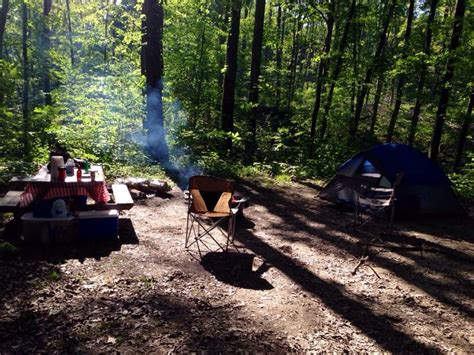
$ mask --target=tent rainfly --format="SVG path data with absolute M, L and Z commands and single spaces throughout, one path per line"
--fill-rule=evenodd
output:
M 452 183 L 438 165 L 421 152 L 407 145 L 401 144 L 382 144 L 357 154 L 339 167 L 334 178 L 330 181 L 320 193 L 320 197 L 329 201 L 346 203 L 354 206 L 357 202 L 357 191 L 361 183 L 382 187 L 392 187 L 398 172 L 403 172 L 403 178 L 400 185 L 395 189 L 396 199 L 395 210 L 398 216 L 438 215 L 465 215 L 466 211 L 452 189 Z

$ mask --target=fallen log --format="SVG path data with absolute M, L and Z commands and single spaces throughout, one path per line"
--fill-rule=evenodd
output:
M 147 196 L 146 195 L 151 194 L 163 197 L 169 197 L 169 192 L 171 188 L 166 181 L 145 179 L 143 178 L 131 177 L 126 178 L 120 178 L 116 180 L 116 183 L 125 184 L 131 191 L 132 195 L 133 195 L 132 191 L 133 189 L 139 198 L 143 198 Z M 138 194 L 136 191 L 139 191 L 145 195 Z

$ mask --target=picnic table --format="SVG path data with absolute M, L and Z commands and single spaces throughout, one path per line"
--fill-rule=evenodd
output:
M 75 196 L 87 196 L 93 199 L 96 204 L 106 204 L 110 199 L 110 195 L 108 191 L 102 167 L 97 165 L 90 168 L 96 171 L 96 176 L 93 182 L 89 174 L 84 173 L 80 181 L 78 181 L 76 175 L 77 170 L 76 168 L 74 176 L 67 176 L 65 182 L 51 181 L 51 176 L 46 167 L 42 167 L 35 176 L 23 179 L 26 183 L 24 191 L 20 197 L 20 207 L 24 208 L 29 206 L 33 201 L 42 200 L 52 200 L 57 198 Z
M 45 165 L 34 176 L 22 177 L 15 177 L 10 182 L 10 189 L 3 198 L 0 198 L 0 212 L 11 212 L 16 213 L 30 206 L 34 201 L 51 200 L 63 197 L 78 196 L 87 196 L 93 200 L 95 204 L 88 204 L 82 208 L 89 210 L 108 210 L 112 209 L 123 210 L 127 210 L 133 207 L 134 202 L 126 185 L 122 184 L 115 184 L 111 185 L 112 195 L 110 194 L 102 167 L 98 165 L 93 165 L 90 169 L 96 171 L 94 182 L 91 179 L 90 174 L 83 173 L 81 181 L 77 181 L 76 172 L 76 168 L 74 176 L 67 176 L 65 182 L 51 181 L 51 176 Z

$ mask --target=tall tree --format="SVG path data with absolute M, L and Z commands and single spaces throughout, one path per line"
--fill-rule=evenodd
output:
M 22 102 L 23 122 L 23 133 L 22 138 L 23 142 L 23 152 L 27 160 L 31 159 L 30 155 L 31 151 L 29 135 L 30 130 L 29 107 L 29 71 L 28 48 L 27 44 L 28 36 L 28 8 L 25 0 L 22 0 L 22 55 L 23 77 L 23 98 Z
M 371 116 L 369 133 L 372 134 L 374 133 L 377 119 L 379 105 L 383 87 L 383 75 L 380 75 L 377 81 L 376 90 L 374 97 L 374 101 L 373 103 Z
M 294 94 L 294 83 L 296 76 L 297 63 L 299 48 L 300 38 L 300 34 L 303 24 L 302 19 L 303 17 L 301 13 L 299 13 L 295 19 L 293 30 L 292 39 L 292 46 L 290 62 L 288 66 L 288 78 L 287 101 L 286 110 L 290 113 L 292 99 Z
M 228 33 L 228 28 L 230 9 L 230 1 L 225 1 L 223 2 L 217 2 L 218 10 L 219 14 L 222 19 L 220 23 L 220 33 L 218 37 L 218 42 L 220 47 L 224 45 L 228 36 L 226 33 Z M 218 58 L 218 63 L 217 80 L 219 87 L 223 87 L 224 79 L 225 61 L 225 57 L 221 55 Z M 222 103 L 222 95 L 220 90 L 217 96 L 216 104 L 220 110 Z
M 455 64 L 455 53 L 454 53 L 459 46 L 462 33 L 463 21 L 466 5 L 465 0 L 458 0 L 457 3 L 454 18 L 453 29 L 449 49 L 449 57 L 446 66 L 446 70 L 441 83 L 441 91 L 436 116 L 435 124 L 432 137 L 430 151 L 430 158 L 434 160 L 438 159 L 440 143 L 449 99 L 450 93 L 450 84 L 454 76 Z
M 71 66 L 75 66 L 74 50 L 73 37 L 72 28 L 71 15 L 70 0 L 66 0 L 66 13 L 68 32 L 69 46 L 70 52 L 70 56 Z
M 0 13 L 0 60 L 3 56 L 3 42 L 6 24 L 9 7 L 9 0 L 3 0 L 2 3 L 2 7 Z
M 403 89 L 405 81 L 405 74 L 402 72 L 399 76 L 397 84 L 395 104 L 394 107 L 389 124 L 386 141 L 391 143 L 397 119 L 401 106 Z M 409 0 L 409 4 L 408 8 L 406 29 L 404 39 L 404 43 L 402 51 L 401 58 L 402 65 L 404 65 L 408 54 L 408 48 L 410 40 L 414 10 L 414 0 Z
M 360 92 L 358 96 L 353 119 L 350 125 L 350 134 L 353 138 L 356 135 L 362 111 L 364 100 L 367 93 L 368 87 L 371 81 L 373 73 L 379 63 L 382 53 L 387 41 L 387 33 L 389 25 L 393 16 L 394 11 L 396 4 L 396 0 L 392 0 L 390 4 L 387 3 L 387 6 L 389 6 L 386 17 L 384 21 L 383 28 L 382 32 L 380 34 L 376 50 L 371 63 L 367 69 L 364 81 Z
M 427 71 L 427 59 L 431 52 L 432 28 L 434 21 L 438 0 L 431 0 L 430 6 L 430 10 L 427 22 L 423 50 L 424 57 L 422 61 L 420 71 L 420 75 L 417 87 L 416 100 L 412 118 L 411 117 L 411 122 L 408 140 L 408 145 L 413 145 L 420 113 L 421 107 L 421 100 L 425 84 L 425 80 Z
M 323 78 L 326 74 L 328 65 L 330 49 L 331 49 L 332 37 L 334 22 L 335 1 L 334 0 L 330 2 L 327 14 L 324 19 L 326 23 L 326 34 L 324 44 L 323 55 L 320 61 L 318 68 L 317 76 L 316 93 L 315 101 L 312 113 L 311 120 L 311 124 L 310 135 L 311 147 L 314 143 L 314 139 L 315 137 L 317 120 L 321 104 L 321 97 L 323 89 Z
M 448 47 L 449 43 L 449 36 L 445 32 L 450 23 L 450 18 L 454 10 L 452 1 L 446 1 L 444 5 L 443 14 L 443 19 L 442 21 L 443 25 L 438 24 L 437 27 L 441 27 L 443 34 L 441 35 L 439 40 L 440 44 L 440 48 L 438 49 L 438 53 L 445 53 Z M 444 67 L 442 61 L 436 61 L 434 65 L 433 75 L 431 75 L 430 91 L 431 96 L 434 97 L 438 94 L 438 89 L 441 79 L 443 72 Z
M 234 131 L 234 125 L 233 116 L 234 112 L 235 92 L 237 68 L 237 62 L 238 46 L 240 30 L 240 24 L 241 0 L 232 0 L 232 5 L 231 26 L 228 37 L 227 43 L 226 66 L 226 70 L 224 78 L 223 96 L 222 103 L 222 128 L 224 132 L 229 133 Z M 225 144 L 225 149 L 229 152 L 232 148 L 232 139 L 228 137 Z
M 462 157 L 469 129 L 472 123 L 472 112 L 474 104 L 474 86 L 472 86 L 466 114 L 465 114 L 459 137 L 456 156 L 454 166 L 455 171 L 458 171 L 461 165 Z
M 355 15 L 356 9 L 356 0 L 352 0 L 344 27 L 342 35 L 340 40 L 337 54 L 337 58 L 335 66 L 331 76 L 329 89 L 324 107 L 320 131 L 320 139 L 324 138 L 327 128 L 327 124 L 328 118 L 332 103 L 333 95 L 336 83 L 342 68 L 343 58 L 343 54 L 346 47 L 349 31 L 352 22 Z
M 162 163 L 167 164 L 169 160 L 169 156 L 168 147 L 165 139 L 162 96 L 163 84 L 162 78 L 164 66 L 163 61 L 163 49 L 162 42 L 164 17 L 162 4 L 155 0 L 144 0 L 142 9 L 142 13 L 145 17 L 142 23 L 142 50 L 141 55 L 142 73 L 146 78 L 146 102 L 147 111 L 145 125 L 145 129 L 147 129 L 147 146 L 150 156 L 157 161 Z
M 276 103 L 275 105 L 278 110 L 280 106 L 281 88 L 281 77 L 282 61 L 284 40 L 285 26 L 285 19 L 281 3 L 278 4 L 277 25 L 277 34 L 278 36 L 277 41 L 276 60 L 275 58 L 276 64 Z
M 107 64 L 108 58 L 107 59 L 108 53 L 108 47 L 109 27 L 109 10 L 108 1 L 106 1 L 104 5 L 105 9 L 104 20 L 104 51 L 103 55 L 104 59 L 104 64 Z
M 256 150 L 256 138 L 257 108 L 259 96 L 259 80 L 261 68 L 261 61 L 264 26 L 265 4 L 265 0 L 256 0 L 255 18 L 252 47 L 251 70 L 250 79 L 249 102 L 251 106 L 251 111 L 249 115 L 250 137 L 246 148 L 248 158 L 253 157 Z
M 45 105 L 51 105 L 52 103 L 51 88 L 50 71 L 50 57 L 49 53 L 51 45 L 50 41 L 49 18 L 50 13 L 52 6 L 52 0 L 43 0 L 43 22 L 42 39 L 44 55 L 43 73 L 43 83 L 44 101 Z

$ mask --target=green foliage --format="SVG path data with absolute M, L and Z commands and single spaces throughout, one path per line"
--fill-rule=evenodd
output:
M 8 242 L 1 240 L 0 241 L 0 260 L 3 259 L 10 259 L 16 257 L 18 254 L 18 250 L 15 246 Z
M 464 167 L 462 174 L 456 173 L 451 174 L 450 177 L 453 182 L 456 189 L 463 198 L 468 201 L 474 202 L 474 153 L 470 153 L 468 156 L 468 161 Z
M 125 165 L 113 163 L 105 163 L 103 166 L 106 172 L 108 180 L 112 181 L 116 178 L 135 177 L 140 177 L 148 179 L 154 179 L 165 180 L 172 184 L 164 171 L 161 166 L 152 163 L 140 165 L 136 164 L 132 165 Z
M 398 2 L 389 30 L 389 40 L 382 59 L 375 70 L 374 77 L 384 81 L 374 135 L 368 134 L 376 84 L 375 80 L 370 83 L 367 103 L 363 108 L 359 136 L 355 141 L 348 137 L 348 128 L 354 113 L 353 106 L 376 47 L 382 22 L 387 10 L 384 1 L 357 1 L 357 15 L 350 28 L 347 44 L 341 54 L 338 50 L 350 5 L 349 1 L 336 1 L 335 25 L 330 54 L 324 55 L 324 39 L 327 29 L 325 19 L 330 7 L 324 2 L 266 2 L 266 8 L 258 105 L 251 107 L 248 99 L 255 2 L 244 2 L 240 26 L 237 81 L 235 92 L 234 132 L 226 133 L 221 130 L 222 88 L 226 64 L 226 42 L 229 30 L 229 1 L 170 0 L 163 3 L 165 18 L 163 37 L 164 75 L 164 122 L 173 163 L 187 173 L 201 172 L 230 177 L 264 175 L 281 182 L 330 177 L 339 165 L 359 150 L 384 140 L 393 107 L 393 90 L 401 74 L 406 77 L 401 108 L 394 135 L 397 142 L 406 142 L 422 63 L 426 63 L 428 68 L 415 146 L 425 152 L 429 147 L 438 101 L 439 85 L 448 57 L 457 58 L 442 143 L 441 161 L 449 166 L 451 161 L 473 76 L 472 8 L 467 8 L 461 45 L 455 53 L 447 53 L 452 27 L 454 2 L 440 2 L 433 30 L 432 50 L 430 56 L 422 52 L 430 2 L 421 3 L 413 23 L 412 35 L 405 59 L 401 54 L 406 18 L 406 2 Z M 56 140 L 74 155 L 102 164 L 110 178 L 129 175 L 164 178 L 164 172 L 148 158 L 144 151 L 147 136 L 142 124 L 145 118 L 144 79 L 140 71 L 140 54 L 142 43 L 142 1 L 71 1 L 71 33 L 69 33 L 65 2 L 53 2 L 53 10 L 46 20 L 42 14 L 42 1 L 28 1 L 29 16 L 27 45 L 30 93 L 27 114 L 29 131 L 24 133 L 22 63 L 21 2 L 11 2 L 0 65 L 0 183 L 7 183 L 12 175 L 30 173 L 47 161 L 50 147 Z M 330 60 L 322 78 L 323 92 L 320 104 L 324 105 L 336 60 L 340 55 L 344 61 L 336 84 L 325 139 L 311 142 L 309 134 L 315 97 L 317 71 L 322 58 Z M 249 111 L 260 109 L 257 119 L 257 154 L 251 159 L 246 156 L 245 145 L 250 139 Z M 472 162 L 461 173 L 452 176 L 462 194 L 472 199 Z M 46 106 L 42 83 L 47 72 L 51 78 L 53 105 Z M 45 50 L 44 25 L 50 29 L 51 49 Z M 32 152 L 24 152 L 22 140 L 25 135 L 30 142 Z M 224 151 L 224 143 L 230 139 L 233 144 L 232 152 Z M 322 118 L 320 110 L 316 130 L 318 136 Z M 23 162 L 29 154 L 33 161 Z
M 51 281 L 56 282 L 60 280 L 61 278 L 61 274 L 59 270 L 54 270 L 50 272 L 49 277 Z

